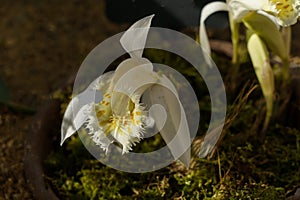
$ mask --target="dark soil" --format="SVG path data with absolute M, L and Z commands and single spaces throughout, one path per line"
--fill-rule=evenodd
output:
M 74 0 L 62 1 L 55 0 L 51 1 L 44 0 L 10 1 L 0 0 L 0 75 L 6 83 L 11 94 L 11 100 L 36 110 L 44 106 L 55 90 L 64 85 L 68 78 L 73 76 L 76 72 L 85 56 L 99 43 L 105 39 L 125 29 L 127 25 L 116 25 L 107 20 L 104 11 L 104 2 L 91 0 L 81 1 Z M 25 177 L 23 159 L 25 150 L 24 141 L 32 122 L 33 116 L 21 110 L 13 110 L 5 106 L 1 105 L 0 110 L 0 199 L 33 199 L 31 187 L 27 182 Z M 292 54 L 295 56 L 300 56 L 300 24 L 294 26 L 293 33 Z
M 90 50 L 103 40 L 119 32 L 124 30 L 126 26 L 115 25 L 106 19 L 104 11 L 104 5 L 103 1 L 48 1 L 44 0 L 40 1 L 30 0 L 32 1 L 1 1 L 0 12 L 0 75 L 5 82 L 11 94 L 11 100 L 18 103 L 37 110 L 44 106 L 54 91 L 64 85 L 68 78 L 74 76 L 81 63 Z M 25 113 L 21 110 L 14 111 L 1 104 L 0 107 L 0 199 L 33 199 L 32 191 L 25 178 L 23 161 L 24 151 L 24 140 L 32 122 L 33 116 Z

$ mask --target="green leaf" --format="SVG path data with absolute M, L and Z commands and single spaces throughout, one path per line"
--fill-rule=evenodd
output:
M 256 12 L 252 12 L 243 18 L 243 22 L 248 29 L 249 29 L 259 36 L 265 43 L 268 47 L 270 49 L 284 61 L 288 60 L 289 54 L 288 56 L 288 51 L 286 50 L 286 46 L 283 39 L 281 34 L 278 28 L 274 22 L 272 20 L 265 16 L 257 13 Z
M 5 104 L 9 104 L 8 103 L 10 100 L 10 96 L 9 91 L 4 82 L 2 78 L 1 77 L 0 75 L 0 102 Z
M 27 113 L 28 114 L 33 114 L 37 111 L 36 110 L 23 105 L 21 105 L 17 103 L 12 102 L 10 99 L 10 94 L 9 90 L 6 85 L 4 81 L 0 75 L 0 103 L 5 105 L 12 110 L 19 112 Z
M 264 126 L 264 130 L 266 129 L 269 123 L 272 114 L 273 106 L 274 83 L 274 77 L 269 58 L 268 51 L 265 44 L 259 36 L 260 35 L 253 33 L 249 38 L 247 45 L 248 49 L 254 68 L 257 77 L 261 87 L 262 92 L 266 101 L 266 106 L 267 108 L 265 122 Z

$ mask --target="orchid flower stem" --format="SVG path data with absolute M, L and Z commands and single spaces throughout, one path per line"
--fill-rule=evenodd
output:
M 283 85 L 283 90 L 287 84 L 288 86 L 288 83 L 290 79 L 289 69 L 290 67 L 290 62 L 288 58 L 284 60 L 283 61 L 282 75 Z
M 229 11 L 229 20 L 231 32 L 231 38 L 233 46 L 233 54 L 232 61 L 234 65 L 235 69 L 237 67 L 238 69 L 239 65 L 238 53 L 239 37 L 239 23 L 238 23 L 234 20 L 233 16 Z M 227 5 L 229 2 L 229 0 L 226 0 Z M 238 70 L 239 69 L 235 70 L 238 71 Z
M 234 84 L 236 80 L 236 79 L 239 69 L 240 64 L 239 59 L 238 53 L 239 53 L 238 49 L 239 45 L 239 23 L 235 22 L 231 14 L 229 14 L 230 25 L 231 33 L 231 38 L 233 46 L 233 55 L 232 59 L 233 67 L 232 80 Z
M 289 26 L 285 27 L 283 27 L 281 33 L 282 31 L 282 36 L 284 41 L 286 45 L 287 55 L 290 55 L 291 41 L 291 27 Z
M 290 63 L 289 58 L 290 54 L 291 40 L 291 27 L 289 26 L 287 27 L 283 27 L 282 30 L 282 35 L 284 42 L 286 46 L 287 55 L 287 59 L 284 59 L 283 62 L 282 76 L 283 82 L 283 88 L 285 91 L 285 88 L 289 81 L 290 77 L 289 73 Z
M 233 64 L 238 66 L 239 64 L 238 52 L 239 40 L 239 24 L 235 22 L 231 23 L 232 36 L 231 40 L 232 38 L 233 48 L 233 53 L 232 62 L 235 63 Z
M 270 124 L 270 120 L 272 116 L 273 103 L 272 105 L 268 105 L 267 103 L 266 114 L 266 116 L 264 122 L 262 130 L 262 133 L 264 136 L 268 128 L 269 122 Z

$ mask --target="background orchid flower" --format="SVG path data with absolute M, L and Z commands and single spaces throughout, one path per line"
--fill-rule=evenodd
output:
M 86 90 L 73 98 L 66 109 L 63 119 L 61 130 L 61 145 L 69 137 L 82 127 L 86 128 L 89 135 L 95 144 L 102 148 L 107 154 L 110 144 L 116 142 L 122 146 L 122 154 L 127 153 L 132 150 L 132 146 L 139 142 L 144 136 L 146 127 L 153 125 L 153 120 L 174 157 L 189 166 L 190 152 L 186 146 L 190 147 L 190 134 L 184 110 L 181 108 L 181 119 L 179 127 L 179 136 L 175 135 L 178 121 L 174 122 L 172 118 L 171 125 L 161 131 L 166 121 L 166 115 L 157 106 L 151 107 L 149 111 L 146 110 L 146 105 L 142 102 L 141 98 L 147 90 L 151 89 L 151 97 L 159 96 L 163 101 L 162 105 L 168 107 L 167 111 L 176 109 L 173 100 L 168 93 L 161 92 L 161 90 L 153 90 L 150 88 L 169 87 L 175 97 L 178 97 L 176 89 L 167 77 L 159 74 L 153 70 L 153 64 L 147 59 L 142 57 L 143 52 L 151 22 L 154 15 L 151 15 L 140 20 L 133 24 L 122 36 L 120 40 L 121 45 L 129 54 L 131 58 L 127 59 L 119 64 L 115 71 L 106 73 L 102 75 L 91 83 Z M 95 90 L 99 91 L 102 95 L 101 101 L 96 101 L 91 97 L 95 97 Z M 85 102 L 83 106 L 78 103 L 80 99 Z M 143 97 L 146 103 L 148 97 Z M 179 103 L 181 106 L 180 100 L 175 98 Z
M 228 5 L 229 5 L 230 12 L 232 13 L 235 20 L 240 21 L 248 14 L 251 12 L 258 12 L 263 13 L 266 15 L 270 14 L 270 15 L 274 16 L 277 23 L 281 26 L 289 26 L 295 24 L 300 14 L 300 1 L 298 0 L 250 0 L 252 1 L 246 0 L 230 0 Z
M 281 88 L 283 95 L 286 86 L 289 81 L 289 52 L 291 37 L 290 25 L 292 25 L 296 23 L 300 13 L 300 0 L 281 0 L 277 1 L 273 0 L 227 0 L 227 3 L 219 2 L 213 2 L 206 5 L 203 9 L 201 14 L 200 29 L 200 42 L 203 48 L 208 52 L 210 52 L 210 48 L 207 36 L 205 32 L 205 27 L 204 20 L 210 15 L 216 12 L 228 9 L 229 14 L 231 33 L 231 37 L 233 45 L 233 70 L 232 79 L 234 85 L 239 66 L 238 52 L 239 46 L 239 24 L 243 24 L 247 29 L 247 47 L 253 65 L 263 94 L 266 101 L 266 116 L 263 131 L 264 132 L 270 120 L 273 110 L 273 102 L 275 87 L 274 80 L 274 76 L 270 62 L 270 51 L 281 59 L 282 64 L 280 77 L 282 81 L 282 88 Z M 283 28 L 279 29 L 281 25 Z
M 300 14 L 300 1 L 298 0 L 277 1 L 271 0 L 228 0 L 227 3 L 221 2 L 213 2 L 208 4 L 202 9 L 199 28 L 199 36 L 202 47 L 209 55 L 211 51 L 204 22 L 211 15 L 220 11 L 228 11 L 230 18 L 234 18 L 230 22 L 232 34 L 232 40 L 234 44 L 234 59 L 235 61 L 238 47 L 237 42 L 239 36 L 237 23 L 242 22 L 254 32 L 259 32 L 260 35 L 271 49 L 284 60 L 286 60 L 287 55 L 284 55 L 287 51 L 280 35 L 278 25 L 285 26 L 289 26 L 297 22 L 297 19 Z M 274 27 L 277 27 L 278 30 L 274 32 Z M 270 21 L 274 23 L 274 25 L 270 25 Z M 265 28 L 266 24 L 269 28 Z M 206 60 L 209 64 L 209 59 Z

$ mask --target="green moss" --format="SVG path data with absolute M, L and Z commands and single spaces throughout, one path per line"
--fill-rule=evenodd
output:
M 230 143 L 232 136 L 225 139 L 221 147 L 219 156 L 209 161 L 205 159 L 196 158 L 196 166 L 192 169 L 186 170 L 176 162 L 168 167 L 151 173 L 135 174 L 121 172 L 108 167 L 104 166 L 98 161 L 92 158 L 82 145 L 80 139 L 74 137 L 67 143 L 66 148 L 61 149 L 51 154 L 47 161 L 48 173 L 49 179 L 56 192 L 65 199 L 171 199 L 180 197 L 183 199 L 285 199 L 285 192 L 295 187 L 300 181 L 300 161 L 299 156 L 300 151 L 299 130 L 276 125 L 270 129 L 264 141 L 260 143 L 250 141 L 241 145 L 237 145 Z M 144 144 L 147 149 L 147 143 L 142 143 L 140 147 L 142 150 Z

